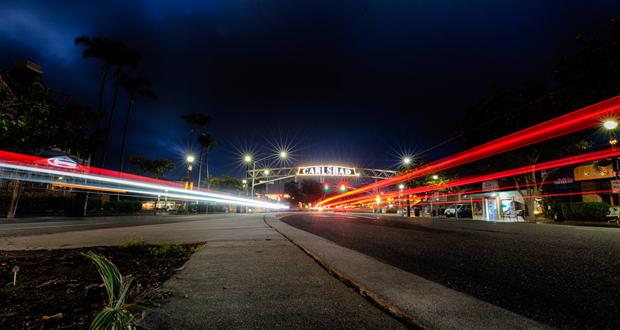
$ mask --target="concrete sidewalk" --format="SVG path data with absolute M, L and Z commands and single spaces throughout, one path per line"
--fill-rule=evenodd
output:
M 147 315 L 146 324 L 149 329 L 212 329 L 216 328 L 237 329 L 289 329 L 293 328 L 368 329 L 382 329 L 403 328 L 407 327 L 372 304 L 352 289 L 330 275 L 311 258 L 265 223 L 260 215 L 243 219 L 218 221 L 220 232 L 217 237 L 206 238 L 208 243 L 189 260 L 185 269 L 166 283 L 163 288 L 173 291 L 173 296 L 161 308 Z

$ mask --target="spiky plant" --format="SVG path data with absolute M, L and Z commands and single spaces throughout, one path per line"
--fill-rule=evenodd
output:
M 130 276 L 124 279 L 117 267 L 110 261 L 106 258 L 91 251 L 82 255 L 90 259 L 96 266 L 104 284 L 108 297 L 107 305 L 96 316 L 90 325 L 90 329 L 95 330 L 110 330 L 135 329 L 137 321 L 130 310 L 134 305 L 124 303 L 133 280 Z

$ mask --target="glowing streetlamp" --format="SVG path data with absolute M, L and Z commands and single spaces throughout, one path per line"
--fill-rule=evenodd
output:
M 617 121 L 612 119 L 609 119 L 605 121 L 604 120 L 603 127 L 609 131 L 611 136 L 609 142 L 612 146 L 613 149 L 618 142 L 618 141 L 616 137 L 615 129 L 619 126 Z
M 608 130 L 613 130 L 617 128 L 618 127 L 618 123 L 616 120 L 610 119 L 608 120 L 607 120 L 603 123 L 603 127 Z
M 432 175 L 432 179 L 435 180 L 436 180 L 440 177 L 437 175 Z
M 400 188 L 398 189 L 402 191 L 405 187 L 404 184 L 399 184 L 398 188 Z
M 402 159 L 402 163 L 407 166 L 411 165 L 412 161 L 412 158 L 408 156 L 406 156 Z
M 254 196 L 254 187 L 259 184 L 255 183 L 256 171 L 256 164 L 263 161 L 268 159 L 272 159 L 276 157 L 282 160 L 286 160 L 289 155 L 287 150 L 280 150 L 277 155 L 273 155 L 269 156 L 256 160 L 251 154 L 247 154 L 243 155 L 242 159 L 244 163 L 246 163 L 248 167 L 252 163 L 251 180 L 251 196 Z M 271 173 L 268 169 L 263 170 L 263 175 L 267 176 Z M 249 173 L 249 168 L 248 171 Z
M 195 158 L 192 154 L 188 154 L 186 157 L 186 161 L 188 165 L 188 171 L 190 171 L 191 173 L 193 162 L 194 164 Z

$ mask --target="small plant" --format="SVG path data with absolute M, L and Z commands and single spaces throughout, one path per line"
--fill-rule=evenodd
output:
M 176 244 L 171 244 L 165 241 L 162 245 L 150 247 L 149 250 L 153 255 L 165 257 L 164 256 L 174 255 L 183 253 L 186 249 L 182 246 L 184 245 Z
M 93 330 L 114 329 L 135 329 L 137 321 L 133 314 L 129 311 L 136 306 L 130 304 L 126 304 L 125 301 L 133 280 L 131 277 L 124 279 L 117 267 L 108 259 L 93 252 L 89 251 L 83 255 L 90 259 L 96 266 L 104 284 L 108 297 L 108 301 L 103 310 L 98 313 L 89 328 Z
M 128 239 L 124 241 L 119 245 L 120 250 L 121 249 L 130 249 L 141 248 L 145 247 L 146 244 L 144 242 L 135 240 L 136 239 Z

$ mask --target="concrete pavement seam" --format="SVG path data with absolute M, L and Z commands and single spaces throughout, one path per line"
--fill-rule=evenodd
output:
M 329 274 L 347 286 L 355 290 L 359 294 L 372 304 L 408 327 L 414 329 L 424 329 L 418 322 L 401 311 L 398 307 L 376 295 L 371 291 L 364 287 L 360 284 L 350 280 L 342 273 L 330 267 L 328 263 L 323 262 L 320 258 L 304 247 L 293 240 L 271 225 L 266 220 L 266 215 L 264 215 L 263 220 L 266 225 L 278 233 L 311 258 Z

